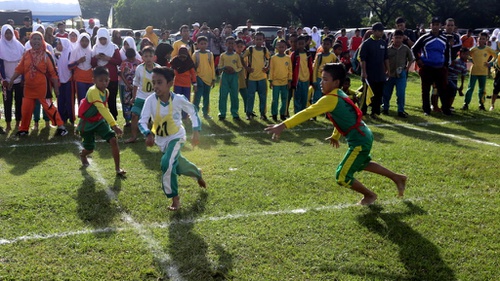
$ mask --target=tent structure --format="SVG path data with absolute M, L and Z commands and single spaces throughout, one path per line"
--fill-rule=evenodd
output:
M 51 22 L 60 21 L 76 17 L 81 16 L 81 8 L 78 0 L 0 0 L 0 6 L 2 10 L 31 10 L 33 20 L 39 19 L 43 22 Z

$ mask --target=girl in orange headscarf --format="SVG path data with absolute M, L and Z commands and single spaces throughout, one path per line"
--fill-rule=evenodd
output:
M 158 46 L 159 37 L 154 33 L 153 26 L 149 26 L 145 28 L 145 33 L 144 37 L 149 39 L 153 44 L 155 48 Z
M 58 112 L 48 95 L 49 79 L 52 84 L 57 97 L 59 94 L 59 82 L 54 63 L 51 57 L 46 51 L 46 47 L 43 35 L 39 32 L 35 31 L 30 36 L 30 45 L 33 48 L 25 52 L 14 72 L 8 87 L 12 88 L 14 80 L 21 75 L 24 75 L 24 95 L 22 105 L 22 117 L 19 129 L 16 135 L 21 136 L 27 136 L 36 100 L 40 102 L 45 112 L 53 123 L 59 126 L 55 134 L 63 136 L 68 133 Z

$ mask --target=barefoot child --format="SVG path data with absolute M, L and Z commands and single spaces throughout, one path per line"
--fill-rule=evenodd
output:
M 363 205 L 368 205 L 373 203 L 377 199 L 377 195 L 372 191 L 368 189 L 360 182 L 354 178 L 354 173 L 358 171 L 365 170 L 385 176 L 394 181 L 398 190 L 399 196 L 403 196 L 407 177 L 403 175 L 394 173 L 381 165 L 371 161 L 370 151 L 372 146 L 373 138 L 372 132 L 361 119 L 362 116 L 360 111 L 352 102 L 347 95 L 339 89 L 344 82 L 346 75 L 345 67 L 341 64 L 334 63 L 325 65 L 322 74 L 321 88 L 324 96 L 316 103 L 296 114 L 282 123 L 274 125 L 269 125 L 265 130 L 273 135 L 273 139 L 278 139 L 281 133 L 287 128 L 291 128 L 313 117 L 327 113 L 329 118 L 335 126 L 332 136 L 327 138 L 334 147 L 338 148 L 340 135 L 343 135 L 346 139 L 349 147 L 347 152 L 342 161 L 339 165 L 336 172 L 336 179 L 338 184 L 352 189 L 360 193 L 364 196 L 358 204 Z
M 120 168 L 120 161 L 119 148 L 116 135 L 121 135 L 122 131 L 118 126 L 115 120 L 111 114 L 107 106 L 109 95 L 107 88 L 110 79 L 108 69 L 102 66 L 98 66 L 93 71 L 93 80 L 95 85 L 90 88 L 87 93 L 85 98 L 81 101 L 78 111 L 78 115 L 80 119 L 77 129 L 80 133 L 82 140 L 83 149 L 80 154 L 82 165 L 85 167 L 89 165 L 87 156 L 92 153 L 95 147 L 95 133 L 111 144 L 112 154 L 115 164 L 115 171 L 118 176 L 124 176 L 127 172 Z
M 164 67 L 154 67 L 153 72 L 152 81 L 155 94 L 148 97 L 145 102 L 139 122 L 139 128 L 141 132 L 146 138 L 146 146 L 152 146 L 156 143 L 163 154 L 161 161 L 162 179 L 162 188 L 167 197 L 172 199 L 172 204 L 168 209 L 173 211 L 178 210 L 180 206 L 180 201 L 178 193 L 178 186 L 177 175 L 183 175 L 196 178 L 200 187 L 206 188 L 206 184 L 202 177 L 201 172 L 196 166 L 181 155 L 181 150 L 186 140 L 186 132 L 182 124 L 181 115 L 182 111 L 187 112 L 191 120 L 193 128 L 192 145 L 195 146 L 199 144 L 199 132 L 201 129 L 201 122 L 193 105 L 187 100 L 185 96 L 170 92 L 173 85 L 174 73 L 172 69 Z M 150 119 L 153 120 L 153 127 L 149 131 L 148 124 Z

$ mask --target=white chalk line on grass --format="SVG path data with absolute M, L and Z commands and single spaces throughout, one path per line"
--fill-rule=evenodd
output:
M 500 144 L 478 140 L 472 138 L 468 138 L 457 135 L 444 133 L 441 132 L 418 128 L 419 127 L 425 127 L 438 125 L 455 124 L 482 121 L 497 120 L 493 118 L 483 118 L 479 119 L 471 119 L 450 121 L 436 122 L 400 123 L 402 124 L 369 124 L 368 127 L 401 127 L 418 131 L 423 131 L 443 136 L 455 138 L 492 146 L 500 147 Z M 30 147 L 51 146 L 65 144 L 71 144 L 75 141 L 71 141 L 53 142 L 39 143 L 0 145 L 0 148 L 15 148 Z M 211 138 L 224 137 L 236 135 L 244 135 L 267 134 L 262 130 L 257 130 L 255 131 L 237 131 L 230 133 L 206 134 L 202 134 L 202 137 L 207 137 Z M 319 131 L 329 129 L 333 129 L 333 126 L 328 126 L 324 127 L 296 128 L 289 130 L 292 131 L 298 132 L 305 131 Z M 103 140 L 96 140 L 96 142 L 106 142 Z
M 53 234 L 39 234 L 22 236 L 12 239 L 0 239 L 0 245 L 9 244 L 33 240 L 42 240 L 54 238 L 63 238 L 71 236 L 91 234 L 110 233 L 134 230 L 140 232 L 146 232 L 145 228 L 155 228 L 164 229 L 176 224 L 191 224 L 203 222 L 231 220 L 269 216 L 303 214 L 314 211 L 319 212 L 337 210 L 341 210 L 354 207 L 362 207 L 357 204 L 340 204 L 336 205 L 324 206 L 309 208 L 303 208 L 287 210 L 269 211 L 247 213 L 231 214 L 223 216 L 192 219 L 175 220 L 171 222 L 163 223 L 155 223 L 145 226 L 132 221 L 127 221 L 132 227 L 127 227 L 115 228 L 111 227 L 99 229 L 90 229 L 77 231 L 65 232 Z M 406 198 L 402 199 L 383 201 L 377 201 L 377 205 L 393 205 L 403 201 L 412 202 L 427 200 L 423 198 Z
M 181 276 L 178 271 L 178 269 L 170 258 L 168 254 L 163 251 L 160 243 L 156 240 L 154 238 L 145 227 L 136 221 L 118 205 L 117 207 L 121 214 L 122 220 L 129 224 L 132 230 L 138 233 L 139 235 L 145 242 L 162 269 L 166 271 L 169 277 L 173 280 L 182 280 Z M 106 187 L 105 191 L 108 198 L 113 201 L 118 201 L 116 192 L 111 189 L 97 167 L 97 165 L 92 163 L 92 159 L 88 159 L 90 164 L 86 169 L 91 170 L 100 184 Z M 80 151 L 84 148 L 83 147 L 80 142 L 76 141 L 74 142 L 78 147 Z M 113 228 L 109 228 L 109 230 L 113 230 Z M 103 234 L 103 231 L 99 232 Z

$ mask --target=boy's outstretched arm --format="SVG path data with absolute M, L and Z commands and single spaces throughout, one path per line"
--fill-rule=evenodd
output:
M 278 140 L 281 133 L 286 129 L 286 125 L 283 123 L 279 123 L 281 124 L 276 124 L 268 125 L 264 130 L 270 134 L 272 133 L 272 139 L 274 140 Z

